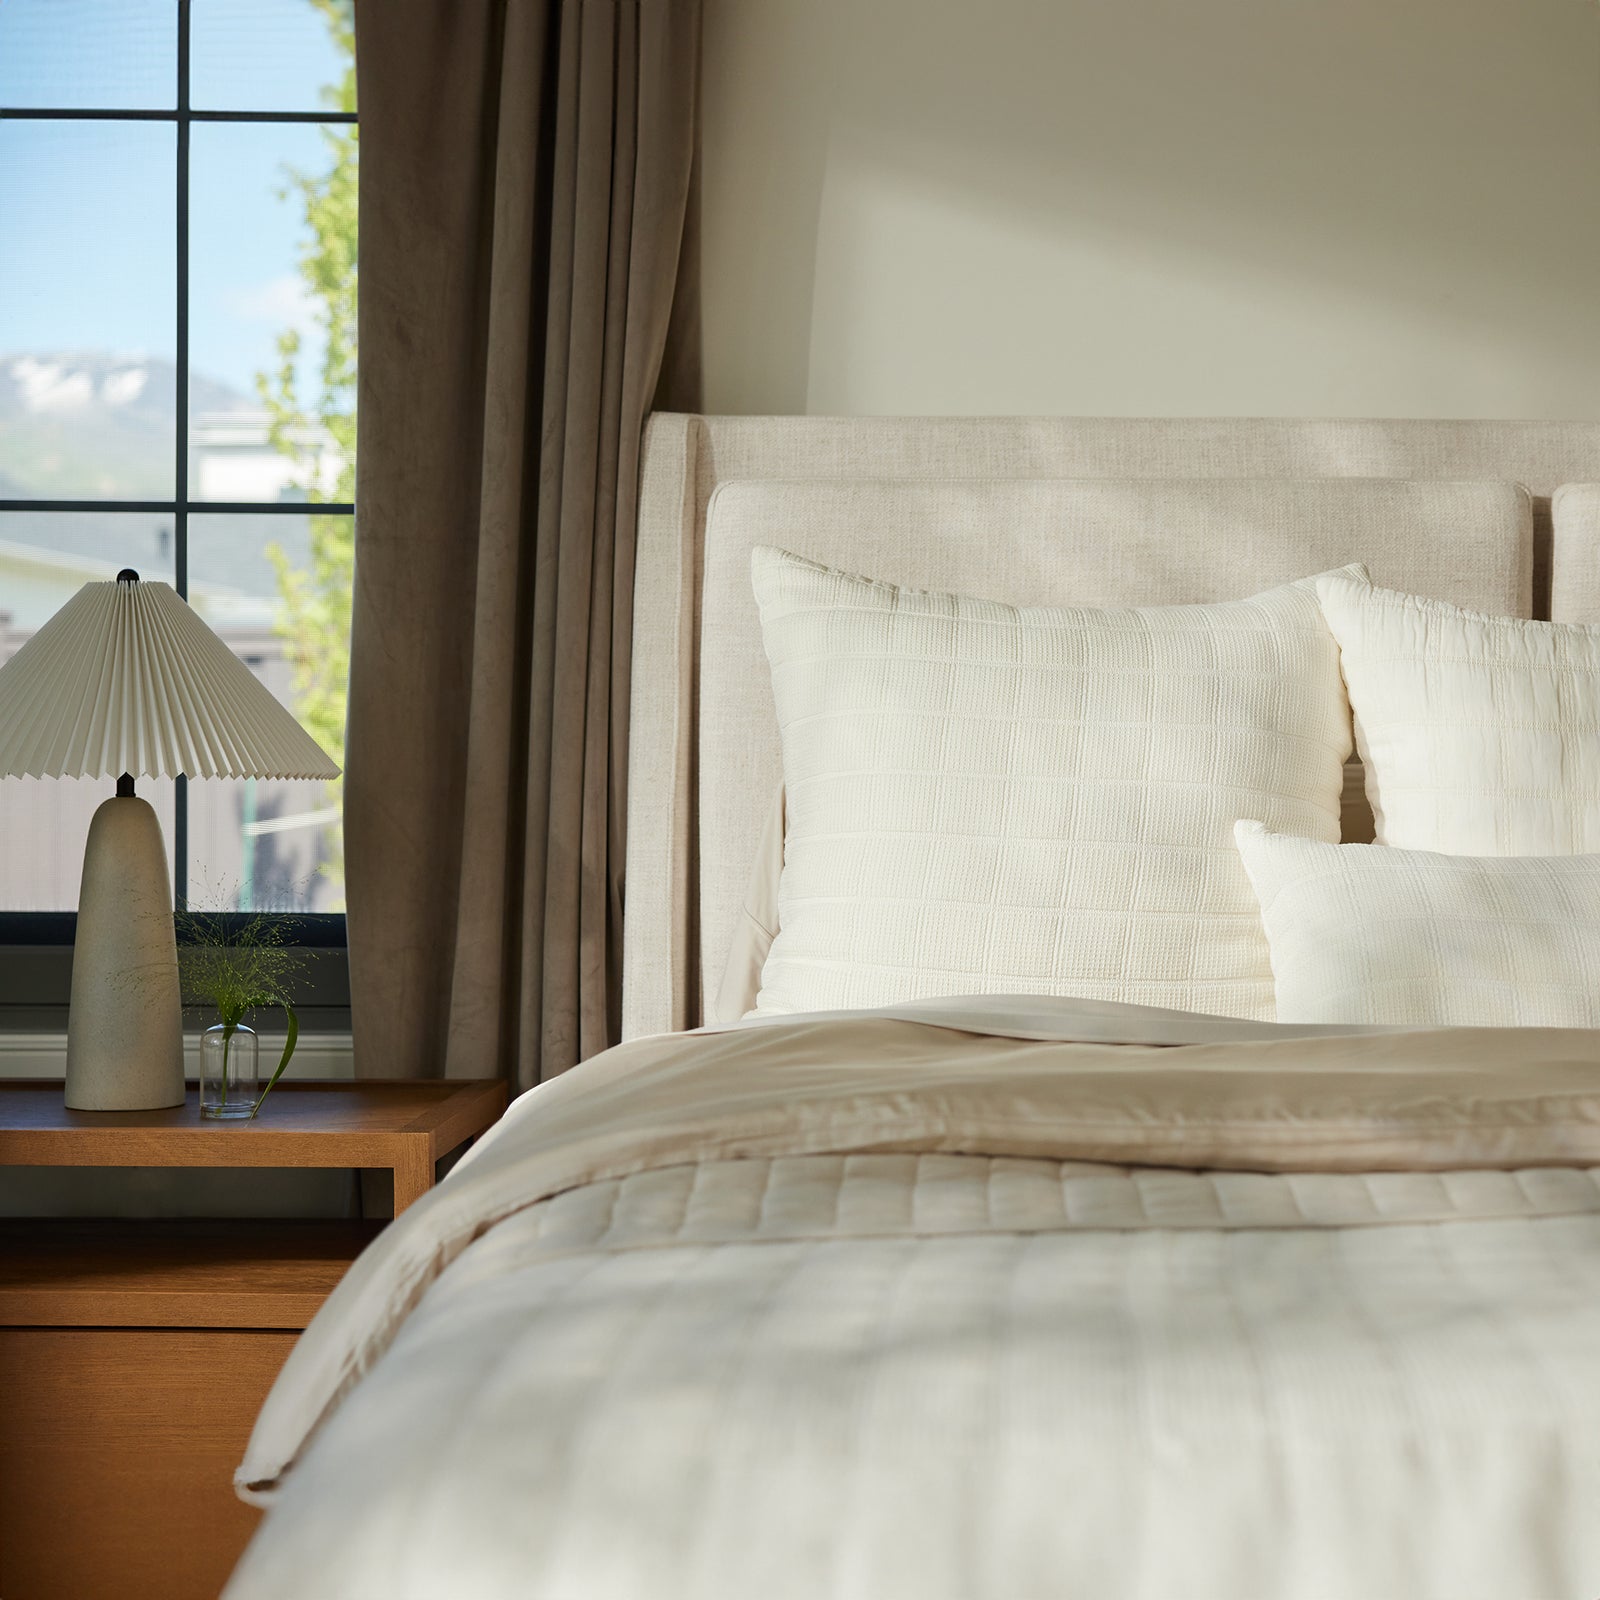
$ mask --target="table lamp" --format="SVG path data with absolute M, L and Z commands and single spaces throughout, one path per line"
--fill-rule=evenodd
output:
M 142 581 L 127 568 L 114 581 L 86 583 L 0 670 L 0 776 L 115 778 L 117 790 L 94 813 L 85 848 L 75 939 L 65 1080 L 66 1106 L 93 1111 L 145 1111 L 184 1103 L 184 1054 L 171 877 L 156 812 L 134 789 L 136 777 L 233 777 L 333 779 L 340 769 L 168 583 Z

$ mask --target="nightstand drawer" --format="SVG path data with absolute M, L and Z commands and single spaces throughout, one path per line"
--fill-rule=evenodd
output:
M 189 1600 L 214 1600 L 261 1516 L 233 1496 L 230 1485 L 257 1411 L 298 1336 L 294 1331 L 141 1329 L 0 1328 L 0 1592 L 9 1600 Z
M 29 1222 L 0 1224 L 0 1593 L 7 1600 L 147 1600 L 213 1600 L 260 1517 L 232 1495 L 231 1479 L 259 1407 L 302 1328 L 380 1224 L 341 1222 Z

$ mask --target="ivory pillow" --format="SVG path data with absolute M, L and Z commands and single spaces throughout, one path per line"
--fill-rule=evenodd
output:
M 1315 585 L 1325 616 L 1338 643 L 1379 844 L 1472 856 L 1538 856 L 1600 852 L 1600 628 L 1479 615 L 1442 602 L 1376 588 L 1361 576 L 1346 572 L 1321 576 Z
M 1340 845 L 1276 835 L 1255 821 L 1240 821 L 1234 833 L 1260 905 L 1275 974 L 1279 1022 L 1494 1026 L 1600 1027 L 1600 856 L 1470 858 L 1372 845 Z
M 1342 770 L 1351 740 L 1336 652 L 1309 580 L 1239 602 L 1140 609 L 1030 608 L 904 588 L 836 571 L 773 548 L 756 547 L 751 561 L 781 735 L 788 818 L 777 922 L 755 1009 L 760 1014 L 879 1005 L 944 994 L 1023 993 L 1084 996 L 1270 1020 L 1274 1013 L 1270 961 L 1253 896 L 1231 839 L 1240 814 L 1265 815 L 1275 828 L 1337 840 Z

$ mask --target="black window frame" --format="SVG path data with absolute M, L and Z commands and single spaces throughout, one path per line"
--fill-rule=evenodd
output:
M 188 596 L 188 523 L 190 514 L 355 515 L 353 502 L 209 501 L 191 498 L 189 476 L 189 252 L 190 130 L 195 123 L 358 125 L 360 112 L 196 110 L 190 103 L 191 0 L 176 0 L 176 62 L 175 103 L 171 109 L 91 107 L 0 107 L 0 120 L 172 123 L 176 127 L 176 295 L 174 493 L 173 499 L 114 499 L 0 498 L 0 512 L 57 513 L 155 513 L 172 517 L 176 592 Z M 329 952 L 321 1002 L 334 1013 L 348 1005 L 345 914 L 285 913 L 296 945 Z M 0 947 L 27 947 L 41 954 L 73 945 L 76 911 L 0 911 Z M 188 846 L 187 778 L 175 779 L 173 866 L 175 905 L 183 908 L 187 898 Z M 47 959 L 44 968 L 31 968 L 25 1001 L 31 1011 L 64 1005 L 69 966 Z M 0 969 L 0 1016 L 25 1000 L 13 992 L 10 976 Z M 242 921 L 250 912 L 227 917 Z

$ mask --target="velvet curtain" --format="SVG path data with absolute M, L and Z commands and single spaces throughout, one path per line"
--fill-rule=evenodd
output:
M 700 0 L 367 0 L 357 6 L 357 73 L 362 122 L 358 511 L 345 815 L 350 963 L 358 1071 L 367 1076 L 507 1076 L 520 1088 L 557 1073 L 615 1040 L 618 1008 L 635 511 L 640 433 L 661 369 L 680 261 L 694 145 Z

